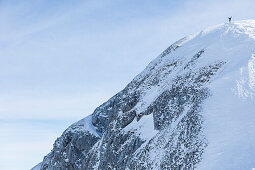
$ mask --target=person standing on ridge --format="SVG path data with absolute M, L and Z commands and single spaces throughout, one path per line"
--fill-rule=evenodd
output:
M 228 17 L 229 23 L 231 22 L 232 16 L 230 17 Z

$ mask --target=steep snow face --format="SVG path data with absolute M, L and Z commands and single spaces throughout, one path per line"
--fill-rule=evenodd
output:
M 254 78 L 255 80 L 255 60 L 254 56 L 255 52 L 255 45 L 254 41 L 255 37 L 255 21 L 243 21 L 232 24 L 229 30 L 232 36 L 237 38 L 231 38 L 231 47 L 226 51 L 224 56 L 228 62 L 224 70 L 219 77 L 210 84 L 209 87 L 213 95 L 207 100 L 203 107 L 204 109 L 203 114 L 206 121 L 204 125 L 205 129 L 205 134 L 209 143 L 203 156 L 203 161 L 198 165 L 199 169 L 251 169 L 255 167 L 254 159 L 255 155 L 255 145 L 254 141 L 255 137 L 255 123 L 254 125 L 255 117 L 255 87 Z
M 255 130 L 255 95 L 255 21 L 249 20 L 215 26 L 179 40 L 168 48 L 146 67 L 144 71 L 137 76 L 124 89 L 102 105 L 97 108 L 92 115 L 76 123 L 67 129 L 60 138 L 56 140 L 52 151 L 44 159 L 41 169 L 196 169 L 250 169 L 255 166 L 253 159 L 255 155 Z

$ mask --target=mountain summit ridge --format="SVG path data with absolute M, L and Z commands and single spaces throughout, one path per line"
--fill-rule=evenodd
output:
M 244 20 L 218 25 L 181 39 L 169 47 L 155 59 L 121 91 L 100 106 L 88 117 L 70 126 L 55 142 L 52 150 L 36 168 L 43 170 L 60 169 L 241 169 L 249 169 L 254 168 L 255 146 L 252 142 L 255 137 L 255 127 L 254 123 L 255 115 L 255 20 Z

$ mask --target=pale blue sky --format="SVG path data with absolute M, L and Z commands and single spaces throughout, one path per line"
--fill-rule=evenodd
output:
M 157 1 L 147 0 L 131 0 L 127 1 L 113 0 L 90 0 L 85 1 L 77 0 L 73 1 L 67 0 L 0 0 L 0 113 L 0 151 L 1 155 L 0 160 L 1 169 L 28 169 L 40 161 L 50 150 L 54 141 L 67 126 L 93 112 L 94 109 L 123 88 L 136 75 L 143 70 L 149 62 L 175 41 L 189 34 L 197 32 L 209 26 L 226 22 L 228 16 L 233 16 L 233 20 L 250 19 L 255 19 L 255 0 L 216 0 L 212 1 L 204 0 Z

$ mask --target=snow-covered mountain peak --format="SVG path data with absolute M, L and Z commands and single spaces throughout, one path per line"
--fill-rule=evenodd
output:
M 155 59 L 121 91 L 100 106 L 88 117 L 70 126 L 55 143 L 53 149 L 44 159 L 40 165 L 42 170 L 49 169 L 196 169 L 249 169 L 254 168 L 255 146 L 255 134 L 254 129 L 255 111 L 255 20 L 247 20 L 223 24 L 208 28 L 198 33 L 183 38 L 170 46 Z
M 168 58 L 173 56 L 178 57 L 184 56 L 187 57 L 182 50 L 173 50 L 179 47 L 186 48 L 185 50 L 188 53 L 193 50 L 204 48 L 202 49 L 212 50 L 221 52 L 221 50 L 226 51 L 238 50 L 244 47 L 250 52 L 254 48 L 250 48 L 254 45 L 255 37 L 255 20 L 244 20 L 242 21 L 237 21 L 218 25 L 207 28 L 200 32 L 193 34 L 182 39 L 178 41 L 171 46 L 161 54 L 158 58 Z M 158 62 L 156 58 L 152 63 Z M 224 56 L 226 60 L 230 56 L 228 56 Z M 171 52 L 168 56 L 167 54 Z M 244 51 L 246 50 L 242 50 L 242 52 Z M 219 55 L 222 56 L 224 55 Z
M 245 34 L 250 37 L 254 39 L 255 37 L 255 20 L 244 20 L 240 21 L 236 21 L 229 23 L 222 24 L 210 27 L 200 32 L 204 35 L 215 33 L 219 35 L 220 36 L 228 35 L 230 32 L 230 34 L 238 36 L 238 34 Z

